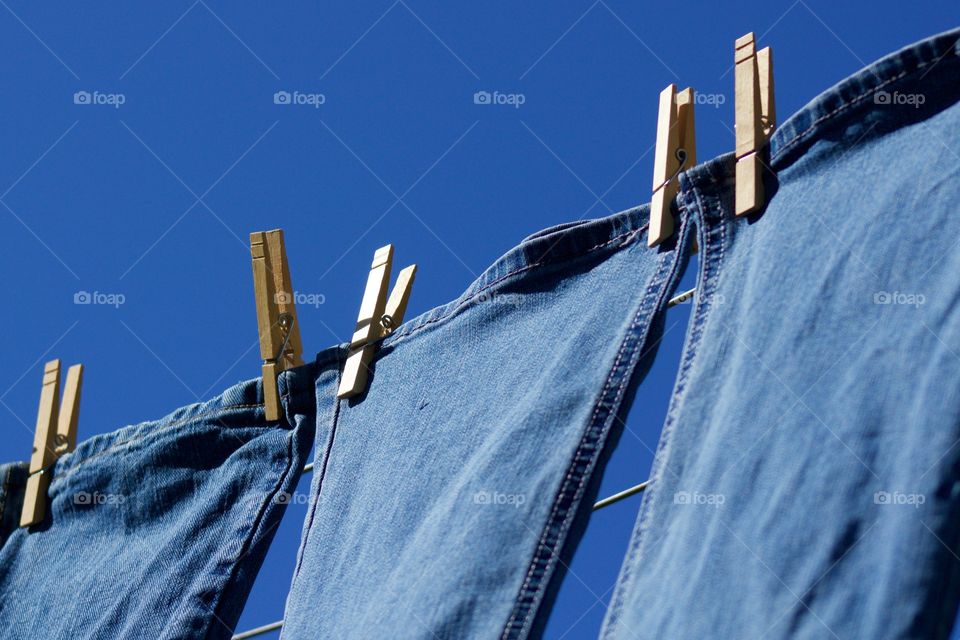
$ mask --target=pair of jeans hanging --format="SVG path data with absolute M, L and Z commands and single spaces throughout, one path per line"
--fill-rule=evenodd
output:
M 281 422 L 266 423 L 259 381 L 238 384 L 211 401 L 185 407 L 160 420 L 138 424 L 88 439 L 53 465 L 46 519 L 30 529 L 18 527 L 27 473 L 26 463 L 0 465 L 0 623 L 3 638 L 97 639 L 169 638 L 229 639 L 311 446 L 315 421 L 313 368 L 307 365 L 279 377 L 285 415 Z
M 956 615 L 960 577 L 960 223 L 960 49 L 960 29 L 922 41 L 877 62 L 829 90 L 783 124 L 772 138 L 767 210 L 749 220 L 733 216 L 734 160 L 729 155 L 681 175 L 679 205 L 698 225 L 699 282 L 680 371 L 636 528 L 605 622 L 603 639 L 688 638 L 947 638 Z
M 335 397 L 344 350 L 332 348 L 317 360 L 317 442 L 311 504 L 285 616 L 282 638 L 513 638 L 538 633 L 596 498 L 601 469 L 618 436 L 637 370 L 649 364 L 663 324 L 663 311 L 684 262 L 676 250 L 650 250 L 645 246 L 648 206 L 606 218 L 553 228 L 532 236 L 501 258 L 456 300 L 404 324 L 379 347 L 365 394 L 344 402 Z

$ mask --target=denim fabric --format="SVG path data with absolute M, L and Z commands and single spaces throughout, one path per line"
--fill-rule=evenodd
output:
M 142 638 L 185 639 L 229 639 L 287 502 L 283 495 L 294 488 L 312 444 L 315 424 L 312 365 L 280 376 L 286 418 L 278 423 L 265 422 L 260 381 L 241 383 L 210 402 L 188 406 L 158 421 L 142 423 L 89 439 L 58 460 L 52 469 L 47 518 L 30 530 L 17 528 L 27 465 L 0 465 L 2 528 L 0 532 L 0 634 L 3 638 L 91 640 Z
M 532 236 L 493 265 L 458 299 L 402 325 L 380 348 L 365 395 L 346 402 L 334 400 L 343 349 L 328 350 L 317 362 L 318 432 L 313 497 L 287 607 L 282 637 L 291 640 L 314 638 L 523 638 L 540 629 L 596 495 L 602 466 L 622 427 L 621 414 L 660 333 L 668 293 L 674 287 L 680 264 L 676 250 L 646 248 L 647 206 L 603 219 L 558 227 Z
M 946 638 L 957 610 L 960 544 L 960 235 L 960 104 L 960 30 L 927 40 L 887 57 L 824 93 L 779 128 L 771 143 L 773 169 L 766 212 L 747 220 L 732 216 L 733 160 L 727 156 L 682 174 L 678 205 L 697 224 L 700 255 L 698 291 L 678 378 L 638 522 L 602 632 L 604 639 L 795 638 Z

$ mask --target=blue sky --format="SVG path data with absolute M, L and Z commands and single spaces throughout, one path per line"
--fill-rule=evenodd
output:
M 352 331 L 366 270 L 376 247 L 393 242 L 397 264 L 419 264 L 408 317 L 453 299 L 490 263 L 530 233 L 558 223 L 609 214 L 649 200 L 658 92 L 669 83 L 694 87 L 704 96 L 696 114 L 699 159 L 705 160 L 733 149 L 733 39 L 751 30 L 774 51 L 777 110 L 781 121 L 831 85 L 888 52 L 960 23 L 960 4 L 943 2 L 628 2 L 423 3 L 412 0 L 323 3 L 290 2 L 244 5 L 204 0 L 163 3 L 0 3 L 0 70 L 6 86 L 0 130 L 0 231 L 7 242 L 0 259 L 7 290 L 7 311 L 0 318 L 5 364 L 0 376 L 4 437 L 0 439 L 0 460 L 28 459 L 44 360 L 54 357 L 87 365 L 80 421 L 80 439 L 164 414 L 260 373 L 247 236 L 250 231 L 284 227 L 294 286 L 318 304 L 298 307 L 306 353 L 346 340 Z M 546 634 L 551 638 L 595 638 L 639 504 L 638 497 L 597 513 L 577 555 Z M 640 390 L 625 434 L 604 478 L 604 495 L 645 479 L 673 382 L 689 305 L 671 310 L 657 363 Z M 305 507 L 294 505 L 283 523 L 239 628 L 280 619 Z M 103 293 L 98 300 L 123 304 L 74 304 L 77 292 Z

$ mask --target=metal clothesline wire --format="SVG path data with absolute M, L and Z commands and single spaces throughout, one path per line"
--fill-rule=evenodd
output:
M 621 501 L 644 491 L 649 485 L 649 480 L 597 501 L 591 510 L 596 511 Z M 281 620 L 234 635 L 231 640 L 246 640 L 282 628 L 283 621 Z M 696 289 L 691 289 L 680 294 L 668 301 L 667 307 L 672 307 L 685 302 L 693 297 Z M 313 462 L 304 466 L 303 473 L 313 472 L 314 466 Z
M 275 622 L 240 633 L 232 636 L 232 640 L 244 640 L 258 636 L 268 632 L 280 629 L 284 621 L 280 620 Z
M 691 299 L 695 293 L 695 289 L 690 289 L 669 300 L 667 304 L 668 308 L 681 304 Z M 622 494 L 617 494 L 597 503 L 596 509 L 613 503 L 607 503 L 604 501 L 612 499 Z M 309 463 L 303 467 L 303 473 L 308 473 L 314 470 L 314 463 Z M 636 488 L 645 486 L 642 484 L 627 490 L 627 491 L 638 490 L 633 492 L 642 491 L 642 488 L 638 489 Z M 634 493 L 629 493 L 625 498 Z
M 597 502 L 593 506 L 593 510 L 595 511 L 603 508 L 642 492 L 649 486 L 649 480 L 612 495 Z M 234 635 L 231 640 L 244 640 L 258 636 L 282 628 L 283 621 L 281 620 Z M 306 465 L 312 470 L 313 465 Z

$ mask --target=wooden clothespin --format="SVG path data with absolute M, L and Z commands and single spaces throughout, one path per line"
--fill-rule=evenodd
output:
M 417 265 L 409 266 L 402 270 L 388 300 L 387 295 L 392 266 L 393 245 L 386 245 L 375 252 L 362 300 L 357 323 L 350 345 L 350 352 L 345 364 L 338 392 L 338 398 L 349 398 L 362 392 L 366 387 L 369 365 L 375 352 L 378 341 L 387 336 L 402 323 L 411 292 Z
M 671 236 L 674 229 L 674 221 L 670 207 L 678 189 L 676 177 L 680 170 L 694 166 L 696 162 L 694 107 L 694 91 L 689 87 L 678 93 L 675 84 L 671 84 L 660 93 L 654 164 L 653 189 L 648 237 L 648 247 L 656 246 Z
M 761 106 L 761 123 L 765 141 L 769 140 L 776 126 L 776 117 L 775 106 L 772 51 L 769 46 L 757 51 L 757 61 Z
M 738 217 L 761 209 L 765 203 L 765 194 L 763 182 L 763 171 L 766 161 L 765 145 L 775 126 L 775 114 L 772 63 L 772 53 L 769 47 L 756 52 L 754 33 L 750 32 L 735 41 L 735 111 L 736 169 L 735 212 Z
M 43 521 L 47 510 L 47 492 L 50 481 L 50 468 L 59 457 L 73 450 L 76 446 L 80 397 L 83 367 L 77 363 L 68 369 L 62 405 L 59 396 L 61 363 L 56 359 L 45 364 L 42 387 L 33 447 L 20 522 L 21 527 L 31 526 Z
M 294 296 L 285 249 L 283 231 L 277 230 L 250 233 L 250 242 L 261 357 L 263 361 L 262 374 L 265 412 L 267 421 L 279 420 L 280 415 L 280 403 L 277 376 L 286 369 L 303 364 L 301 357 L 302 346 L 296 312 Z

